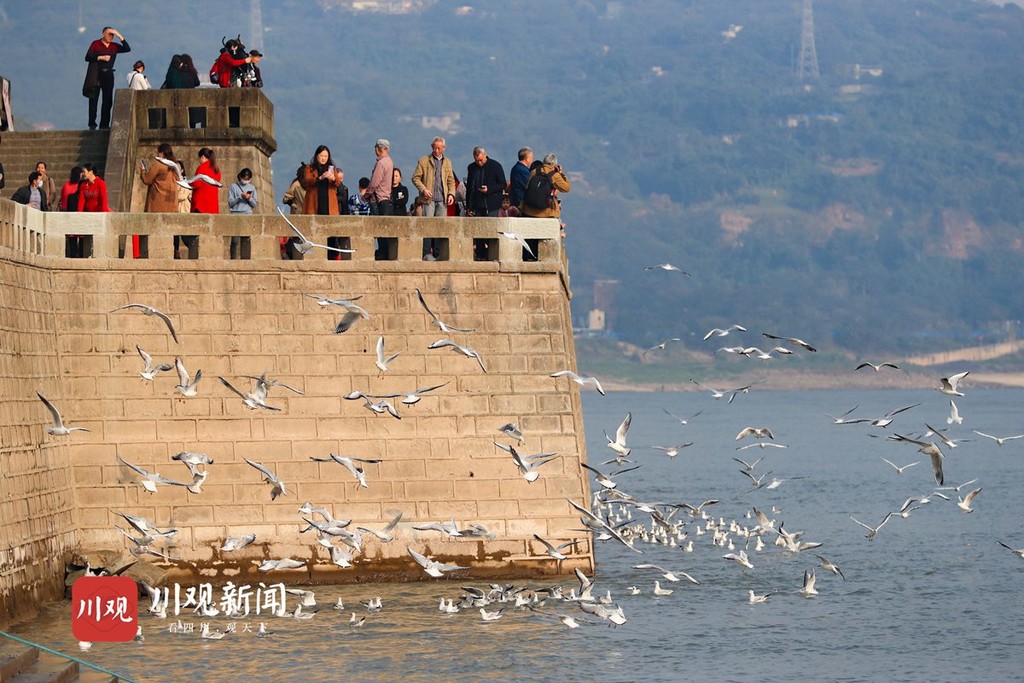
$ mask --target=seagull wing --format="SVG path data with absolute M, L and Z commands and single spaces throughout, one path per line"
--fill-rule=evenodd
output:
M 37 395 L 51 414 L 52 420 L 55 427 L 59 428 L 63 427 L 62 419 L 60 414 L 50 401 L 44 397 L 41 393 L 37 392 Z
M 625 444 L 626 435 L 631 425 L 631 412 L 629 412 L 616 431 L 616 443 Z
M 275 474 L 262 464 L 252 461 L 246 458 L 243 458 L 244 461 L 265 475 L 269 479 L 273 481 L 277 481 L 278 479 L 277 475 Z
M 175 330 L 171 320 L 166 314 L 156 309 L 151 309 L 152 313 L 160 318 L 164 322 L 168 329 L 176 344 L 179 341 Z

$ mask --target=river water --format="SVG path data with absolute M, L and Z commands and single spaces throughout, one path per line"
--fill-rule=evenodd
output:
M 755 388 L 730 404 L 707 393 L 585 393 L 584 412 L 590 463 L 613 472 L 602 431 L 612 434 L 628 411 L 634 416 L 627 440 L 640 469 L 617 476 L 618 488 L 644 501 L 687 502 L 720 501 L 704 509 L 715 519 L 751 528 L 758 522 L 746 517 L 753 506 L 822 547 L 796 554 L 782 550 L 768 532 L 763 550 L 748 547 L 752 571 L 722 558 L 730 549 L 714 545 L 707 522 L 679 513 L 685 538 L 670 546 L 637 541 L 638 554 L 613 541 L 599 544 L 595 596 L 610 593 L 629 621 L 612 629 L 568 603 L 547 603 L 545 615 L 505 605 L 501 620 L 484 623 L 477 609 L 445 616 L 436 609 L 441 596 L 458 599 L 462 585 L 487 586 L 466 577 L 413 584 L 369 584 L 316 588 L 317 602 L 326 606 L 342 596 L 346 612 L 325 608 L 310 621 L 261 617 L 236 620 L 237 632 L 218 642 L 169 631 L 169 623 L 143 614 L 144 643 L 96 644 L 82 658 L 145 681 L 481 681 L 485 680 L 676 681 L 904 681 L 1021 680 L 1024 655 L 1018 639 L 1024 630 L 1024 561 L 997 543 L 1024 548 L 1023 438 L 1000 446 L 970 430 L 1001 436 L 1024 433 L 1024 391 L 974 389 L 956 400 L 964 419 L 948 436 L 971 440 L 943 450 L 946 485 L 978 480 L 958 493 L 981 487 L 970 515 L 956 508 L 957 491 L 945 490 L 952 503 L 936 498 L 904 518 L 894 515 L 871 541 L 850 516 L 874 526 L 909 497 L 935 491 L 929 459 L 914 446 L 885 439 L 894 432 L 921 435 L 925 423 L 945 429 L 949 398 L 933 390 L 777 392 Z M 17 629 L 19 635 L 78 655 L 67 603 L 49 607 L 41 619 Z M 849 417 L 875 418 L 916 402 L 922 404 L 897 415 L 889 428 L 834 424 L 830 417 L 859 406 Z M 745 426 L 769 426 L 781 448 L 735 449 L 754 440 L 733 438 Z M 733 457 L 749 462 L 763 456 L 753 472 L 785 480 L 775 489 L 755 488 Z M 641 562 L 691 574 L 701 585 L 666 582 L 657 571 L 632 568 Z M 818 596 L 809 599 L 798 594 L 805 570 L 816 568 Z M 651 447 L 693 442 L 674 459 Z M 841 567 L 845 580 L 820 568 L 817 552 Z M 748 604 L 748 590 L 776 593 L 763 604 Z M 380 595 L 384 609 L 371 614 L 359 602 Z M 571 631 L 556 618 L 568 613 L 586 623 Z M 668 596 L 653 596 L 654 579 L 675 590 Z M 252 634 L 261 620 L 275 633 L 263 639 Z M 728 535 L 737 554 L 747 540 L 735 532 Z M 347 625 L 352 611 L 367 619 L 360 629 Z M 702 411 L 684 427 L 663 411 L 686 417 Z M 633 511 L 633 522 L 650 527 L 648 515 Z M 921 462 L 899 474 L 882 457 L 900 465 Z M 228 619 L 207 619 L 215 628 L 226 628 Z M 561 580 L 567 593 L 576 581 Z M 197 616 L 180 617 L 199 626 Z

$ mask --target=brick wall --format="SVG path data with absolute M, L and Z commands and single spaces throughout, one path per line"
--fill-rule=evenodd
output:
M 6 249 L 5 282 L 26 282 L 38 303 L 27 314 L 4 298 L 5 336 L 9 326 L 46 353 L 32 356 L 30 382 L 3 372 L 4 401 L 34 435 L 24 450 L 51 458 L 32 472 L 53 491 L 60 521 L 48 542 L 96 548 L 123 548 L 127 542 L 114 528 L 119 510 L 180 531 L 170 554 L 185 560 L 171 565 L 176 573 L 214 578 L 252 574 L 259 559 L 291 556 L 314 564 L 289 580 L 410 579 L 425 576 L 408 558 L 406 545 L 443 560 L 473 566 L 473 576 L 508 577 L 593 569 L 590 536 L 569 529 L 581 526 L 564 498 L 583 503 L 590 495 L 578 464 L 586 457 L 577 385 L 546 375 L 575 365 L 564 258 L 555 220 L 298 217 L 297 224 L 314 243 L 342 234 L 358 249 L 349 261 L 328 261 L 318 250 L 302 261 L 280 260 L 275 237 L 288 231 L 280 217 L 175 217 L 173 225 L 149 221 L 151 254 L 170 254 L 171 234 L 200 234 L 201 244 L 221 244 L 242 227 L 253 239 L 252 260 L 224 261 L 223 250 L 202 248 L 198 260 L 111 258 L 118 236 L 137 230 L 139 215 L 94 216 L 89 227 L 52 213 L 39 224 L 43 254 Z M 355 569 L 339 569 L 304 527 L 298 508 L 307 500 L 359 525 L 380 529 L 399 510 L 404 516 L 395 541 L 385 545 L 369 537 Z M 182 450 L 206 453 L 216 460 L 199 495 L 171 485 L 147 494 L 116 456 L 172 479 L 188 479 L 186 468 L 169 457 Z M 560 457 L 543 467 L 538 482 L 527 483 L 494 440 L 509 443 L 496 428 L 514 420 L 527 438 L 523 453 L 556 452 Z M 174 372 L 145 383 L 136 344 L 164 363 L 180 355 L 190 372 L 203 371 L 197 398 L 179 398 Z M 39 376 L 50 382 L 68 420 L 93 430 L 63 438 L 41 437 L 44 414 L 31 386 Z M 302 391 L 302 396 L 274 387 L 267 401 L 281 412 L 251 411 L 216 379 L 221 375 L 241 389 L 252 386 L 243 376 L 265 373 Z M 398 404 L 401 421 L 341 397 L 353 390 L 381 394 L 406 391 L 449 382 L 411 407 Z M 417 302 L 417 287 L 443 321 L 478 331 L 450 337 L 479 351 L 488 373 L 472 359 L 427 345 L 444 337 Z M 473 240 L 492 240 L 499 230 L 514 230 L 538 240 L 539 261 L 524 263 L 519 245 L 502 237 L 493 261 L 473 260 Z M 497 536 L 493 541 L 443 540 L 437 532 L 416 532 L 409 524 L 455 520 L 460 526 L 481 523 Z M 358 300 L 371 316 L 343 334 L 333 333 L 341 309 L 323 308 L 303 293 Z M 96 233 L 96 259 L 62 259 L 64 234 L 88 229 Z M 384 460 L 365 467 L 369 487 L 363 490 L 340 464 L 310 461 L 333 454 Z M 535 533 L 556 542 L 577 538 L 575 557 L 557 567 L 532 537 Z M 284 479 L 288 494 L 270 502 L 269 488 L 243 458 L 264 463 Z M 109 312 L 126 303 L 145 303 L 169 314 L 181 341 L 176 345 L 159 319 L 133 311 Z M 419 259 L 424 237 L 449 239 L 450 261 Z M 0 229 L 18 222 L 38 220 L 33 211 L 2 201 Z M 372 241 L 382 235 L 398 239 L 397 260 L 375 261 Z M 256 544 L 233 554 L 219 551 L 223 538 L 256 532 Z M 402 353 L 379 379 L 374 348 L 384 334 L 387 354 Z M 0 233 L 0 245 L 16 242 Z

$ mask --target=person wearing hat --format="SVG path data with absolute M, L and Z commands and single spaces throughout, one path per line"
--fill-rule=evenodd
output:
M 391 199 L 394 166 L 393 161 L 389 155 L 390 142 L 386 139 L 381 138 L 376 141 L 374 151 L 377 158 L 370 179 L 370 183 L 365 193 L 366 198 L 370 205 L 371 215 L 393 215 Z
M 242 87 L 251 87 L 262 88 L 263 84 L 261 73 L 258 64 L 263 54 L 255 49 L 249 51 L 250 62 L 243 70 L 241 82 Z

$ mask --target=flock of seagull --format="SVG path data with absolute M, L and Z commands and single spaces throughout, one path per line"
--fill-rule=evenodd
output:
M 595 479 L 594 494 L 589 506 L 565 499 L 579 517 L 581 528 L 599 542 L 611 542 L 642 555 L 641 544 L 673 547 L 690 554 L 703 539 L 748 575 L 754 574 L 758 554 L 771 544 L 793 555 L 820 548 L 823 543 L 804 540 L 804 533 L 789 530 L 770 514 L 752 505 L 744 520 L 717 519 L 708 511 L 719 502 L 644 501 L 626 492 L 617 478 L 640 468 L 627 439 L 633 416 L 628 412 L 612 437 L 605 433 L 606 445 L 615 455 L 599 465 L 581 464 Z M 603 596 L 595 591 L 596 579 L 575 568 L 578 587 L 493 585 L 485 589 L 465 585 L 460 596 L 440 598 L 439 613 L 450 614 L 472 611 L 485 623 L 501 619 L 506 609 L 518 609 L 555 619 L 571 630 L 587 623 L 618 626 L 628 622 L 625 611 L 607 590 Z M 951 398 L 947 427 L 941 430 L 925 425 L 925 431 L 887 434 L 887 441 L 910 445 L 929 457 L 936 488 L 926 495 L 911 496 L 874 526 L 851 517 L 871 541 L 894 518 L 905 518 L 935 500 L 953 501 L 961 513 L 970 514 L 982 488 L 967 489 L 974 481 L 946 487 L 942 465 L 947 452 L 966 440 L 952 437 L 951 428 L 964 422 L 953 399 L 964 396 L 961 385 L 968 371 L 941 378 L 938 390 Z M 380 529 L 352 525 L 352 520 L 334 518 L 328 509 L 308 501 L 299 510 L 303 533 L 312 532 L 338 567 L 351 567 L 370 537 L 381 544 L 395 541 L 403 515 L 397 514 Z M 183 451 L 170 458 L 187 466 L 190 478 L 169 479 L 117 457 L 147 492 L 156 493 L 158 485 L 180 486 L 198 496 L 214 462 L 208 455 Z M 179 561 L 169 555 L 176 529 L 161 529 L 143 518 L 115 511 L 130 527 L 117 529 L 129 539 L 133 555 L 151 554 L 170 562 Z M 507 454 L 527 484 L 539 480 L 543 465 L 559 457 L 557 453 L 523 454 L 524 434 L 513 422 L 496 427 L 496 432 L 515 443 L 492 442 Z M 269 404 L 271 391 L 277 387 L 302 395 L 300 390 L 264 375 L 247 377 L 253 388 L 241 389 L 222 376 L 217 379 L 250 410 L 280 412 L 280 408 Z M 445 388 L 447 383 L 390 394 L 348 393 L 346 400 L 360 400 L 374 413 L 402 420 L 397 406 L 414 406 L 425 394 Z M 161 364 L 137 346 L 143 366 L 139 376 L 153 383 L 162 372 L 178 371 L 179 383 L 175 388 L 184 400 L 198 395 L 202 371 L 189 374 L 180 356 Z M 650 593 L 657 598 L 673 595 L 677 582 L 699 587 L 702 581 L 691 573 L 649 562 L 632 565 L 638 576 L 657 575 Z M 755 347 L 723 347 L 717 350 L 760 359 L 818 350 L 798 337 L 765 333 L 764 338 L 781 343 L 767 352 Z M 338 307 L 344 311 L 333 332 L 341 335 L 371 315 L 355 301 L 303 293 L 323 308 Z M 455 520 L 407 525 L 406 529 L 439 533 L 447 539 L 496 537 L 481 524 L 457 525 Z M 736 450 L 785 448 L 769 425 L 750 425 L 733 436 Z M 858 405 L 831 419 L 834 425 L 860 425 L 885 430 L 901 415 L 921 405 L 898 406 L 879 417 L 852 417 Z M 754 490 L 773 490 L 801 477 L 768 477 L 773 473 L 757 471 L 765 456 L 749 461 L 734 457 Z M 369 488 L 366 465 L 379 464 L 381 459 L 348 457 L 332 454 L 311 457 L 312 461 L 338 464 L 351 475 L 359 488 Z M 805 568 L 800 586 L 790 592 L 810 599 L 818 595 L 816 569 L 846 579 L 838 564 L 817 553 L 815 567 Z M 440 579 L 469 568 L 440 561 L 408 545 L 407 555 L 429 578 Z M 286 483 L 273 469 L 246 457 L 245 461 L 268 487 L 271 501 L 288 494 Z M 576 541 L 554 542 L 535 534 L 533 538 L 558 567 L 575 553 Z M 428 349 L 448 349 L 471 360 L 486 374 L 485 361 L 475 349 L 446 337 L 429 345 Z M 291 589 L 302 601 L 288 616 L 298 620 L 312 619 L 319 611 L 312 590 Z M 53 421 L 45 431 L 61 438 L 86 428 L 66 425 L 55 405 L 38 393 Z M 109 312 L 136 311 L 161 320 L 176 343 L 179 339 L 170 316 L 146 304 L 130 303 Z M 472 329 L 457 327 L 436 315 L 418 288 L 417 299 L 432 323 L 445 335 L 474 333 Z M 693 384 L 730 404 L 760 383 L 718 390 L 691 378 Z M 282 571 L 307 567 L 307 561 L 288 557 L 259 561 L 259 571 Z M 381 378 L 402 352 L 387 354 L 383 335 L 376 343 L 374 364 Z M 565 378 L 605 395 L 599 379 L 563 370 L 549 374 L 554 380 Z M 226 554 L 256 543 L 256 534 L 225 539 L 219 550 Z M 149 613 L 166 619 L 166 603 L 161 605 L 160 592 L 147 586 L 152 600 Z M 742 325 L 708 330 L 704 342 L 748 330 Z M 691 442 L 648 446 L 675 459 Z M 861 362 L 854 370 L 899 370 L 894 362 Z M 745 593 L 750 604 L 763 604 L 777 592 L 759 593 L 749 587 Z M 996 437 L 973 429 L 975 434 L 1002 446 L 1024 434 Z M 379 596 L 363 603 L 370 615 L 381 611 L 383 606 Z M 351 611 L 348 626 L 360 629 L 368 618 Z M 901 464 L 881 458 L 900 475 L 919 462 Z M 690 275 L 668 263 L 644 268 Z M 219 640 L 227 634 L 204 627 L 200 637 Z M 702 413 L 681 417 L 664 411 L 683 427 Z M 628 588 L 629 595 L 641 595 L 645 590 L 636 584 Z M 663 351 L 675 337 L 646 351 Z M 1001 545 L 1023 558 L 1024 552 L 1000 541 Z M 309 249 L 323 246 L 308 241 L 292 226 Z M 258 635 L 271 635 L 262 622 Z M 340 597 L 334 609 L 345 610 Z

